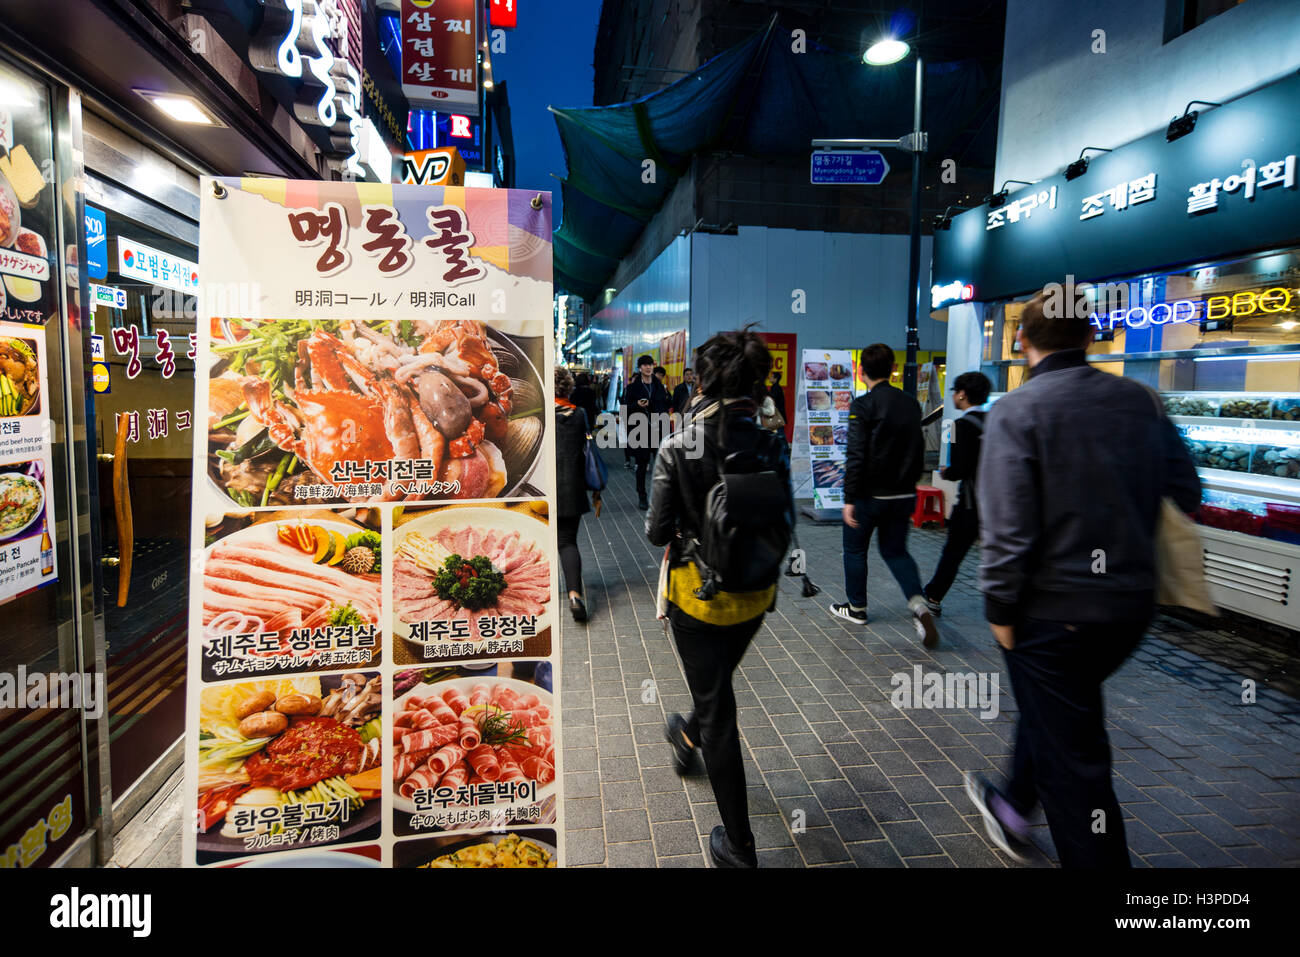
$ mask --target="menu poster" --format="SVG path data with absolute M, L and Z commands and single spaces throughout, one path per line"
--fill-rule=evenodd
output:
M 805 404 L 814 509 L 842 508 L 850 404 L 853 398 L 853 368 L 851 352 L 847 350 L 806 350 L 802 351 L 803 400 Z
M 196 413 L 209 438 L 195 450 L 185 797 L 195 822 L 185 837 L 184 862 L 192 866 L 557 866 L 562 865 L 557 611 L 558 563 L 555 527 L 550 194 L 473 188 L 209 178 L 202 185 Z
M 52 277 L 55 259 L 50 244 L 56 242 L 56 198 L 53 184 L 53 159 L 47 88 L 0 64 L 0 86 L 5 92 L 0 98 L 0 320 L 43 325 L 58 312 L 58 291 Z M 75 245 L 70 246 L 69 262 L 76 264 Z
M 0 322 L 0 604 L 36 587 L 57 581 L 56 557 L 53 542 L 54 524 L 51 430 L 48 403 L 48 378 L 44 331 L 24 325 Z

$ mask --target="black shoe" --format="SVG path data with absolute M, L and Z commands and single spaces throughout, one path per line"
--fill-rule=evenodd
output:
M 933 616 L 938 617 L 942 615 L 942 610 L 941 601 L 932 599 L 927 592 L 923 591 L 922 596 L 926 606 Z
M 575 621 L 581 623 L 587 622 L 588 616 L 585 605 L 582 599 L 577 597 L 570 597 L 570 610 Z
M 710 855 L 716 868 L 757 868 L 758 864 L 755 848 L 752 844 L 743 849 L 736 848 L 727 836 L 725 826 L 717 825 L 712 830 L 709 843 Z
M 837 617 L 841 618 L 852 623 L 863 625 L 868 623 L 868 615 L 865 609 L 859 610 L 854 610 L 848 602 L 843 603 L 834 603 L 829 608 L 830 612 Z
M 1003 823 L 993 810 L 991 800 L 994 794 L 1006 799 L 984 776 L 967 772 L 964 777 L 964 785 L 967 796 L 979 811 L 983 819 L 988 837 L 996 846 L 1013 859 L 1022 864 L 1028 862 L 1023 852 L 1030 847 L 1029 835 L 1017 832 Z
M 631 471 L 635 471 L 635 464 L 633 460 L 625 460 L 625 466 L 626 470 Z
M 665 739 L 671 746 L 673 753 L 673 768 L 680 777 L 699 772 L 698 749 L 686 743 L 685 730 L 687 723 L 684 717 L 676 712 L 668 716 L 665 728 Z
M 648 501 L 647 496 L 643 495 L 639 497 L 638 509 L 643 511 L 648 510 Z

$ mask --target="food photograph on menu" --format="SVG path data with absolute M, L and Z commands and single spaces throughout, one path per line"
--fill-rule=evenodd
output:
M 198 863 L 210 863 L 255 852 L 289 850 L 379 838 L 382 785 L 382 682 L 376 672 L 348 672 L 335 674 L 208 685 L 199 694 L 199 736 L 191 758 L 197 765 L 198 799 L 195 811 Z
M 208 480 L 219 494 L 245 507 L 438 499 L 478 499 L 538 494 L 531 482 L 541 481 L 545 414 L 544 383 L 534 359 L 514 337 L 471 320 L 279 320 L 220 319 L 214 322 L 208 390 L 209 435 Z
M 426 661 L 509 656 L 544 657 L 550 653 L 555 588 L 554 567 L 548 556 L 547 502 L 537 500 L 493 507 L 459 506 L 428 508 L 401 507 L 395 514 L 392 555 L 394 661 L 400 665 Z
M 394 679 L 392 777 L 395 831 L 399 835 L 432 831 L 495 830 L 513 823 L 549 824 L 555 822 L 558 791 L 552 664 L 544 661 L 514 661 L 494 665 L 398 672 Z
M 397 842 L 394 851 L 394 865 L 399 868 L 437 869 L 464 868 L 548 869 L 558 867 L 558 842 L 555 830 L 542 828 L 512 829 L 506 832 L 481 834 L 466 838 L 459 835 L 450 835 Z
M 287 510 L 273 513 L 241 512 L 209 516 L 203 567 L 203 677 L 210 682 L 246 674 L 286 673 L 378 664 L 382 649 L 382 575 L 383 547 L 379 509 L 353 508 L 341 510 Z

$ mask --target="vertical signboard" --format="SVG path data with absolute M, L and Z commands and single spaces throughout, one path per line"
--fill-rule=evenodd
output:
M 230 179 L 204 181 L 200 253 L 203 264 L 196 414 L 207 423 L 208 442 L 196 448 L 185 797 L 196 826 L 186 835 L 185 864 L 230 866 L 276 857 L 285 865 L 558 866 L 561 862 L 559 654 L 554 481 L 552 299 L 549 195 L 488 189 Z
M 853 365 L 851 352 L 847 350 L 803 350 L 801 375 L 803 387 L 800 391 L 805 413 L 813 495 L 813 507 L 817 509 L 833 509 L 842 507 L 850 404 L 853 398 Z
M 479 115 L 478 70 L 479 0 L 401 0 L 402 88 L 412 106 L 475 116 Z

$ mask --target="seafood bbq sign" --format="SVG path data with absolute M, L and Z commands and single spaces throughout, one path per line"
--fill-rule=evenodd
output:
M 464 859 L 562 864 L 559 725 L 557 616 L 558 558 L 554 528 L 554 452 L 550 194 L 455 187 L 227 178 L 202 183 L 195 417 L 206 424 L 207 442 L 195 442 L 190 630 L 185 788 L 196 822 L 184 845 L 185 864 L 231 865 L 266 855 L 292 854 L 317 867 L 322 855 L 360 855 L 390 866 L 421 866 L 463 851 Z M 512 658 L 511 678 L 480 684 L 481 663 Z M 429 685 L 428 662 L 437 662 L 441 678 Z

